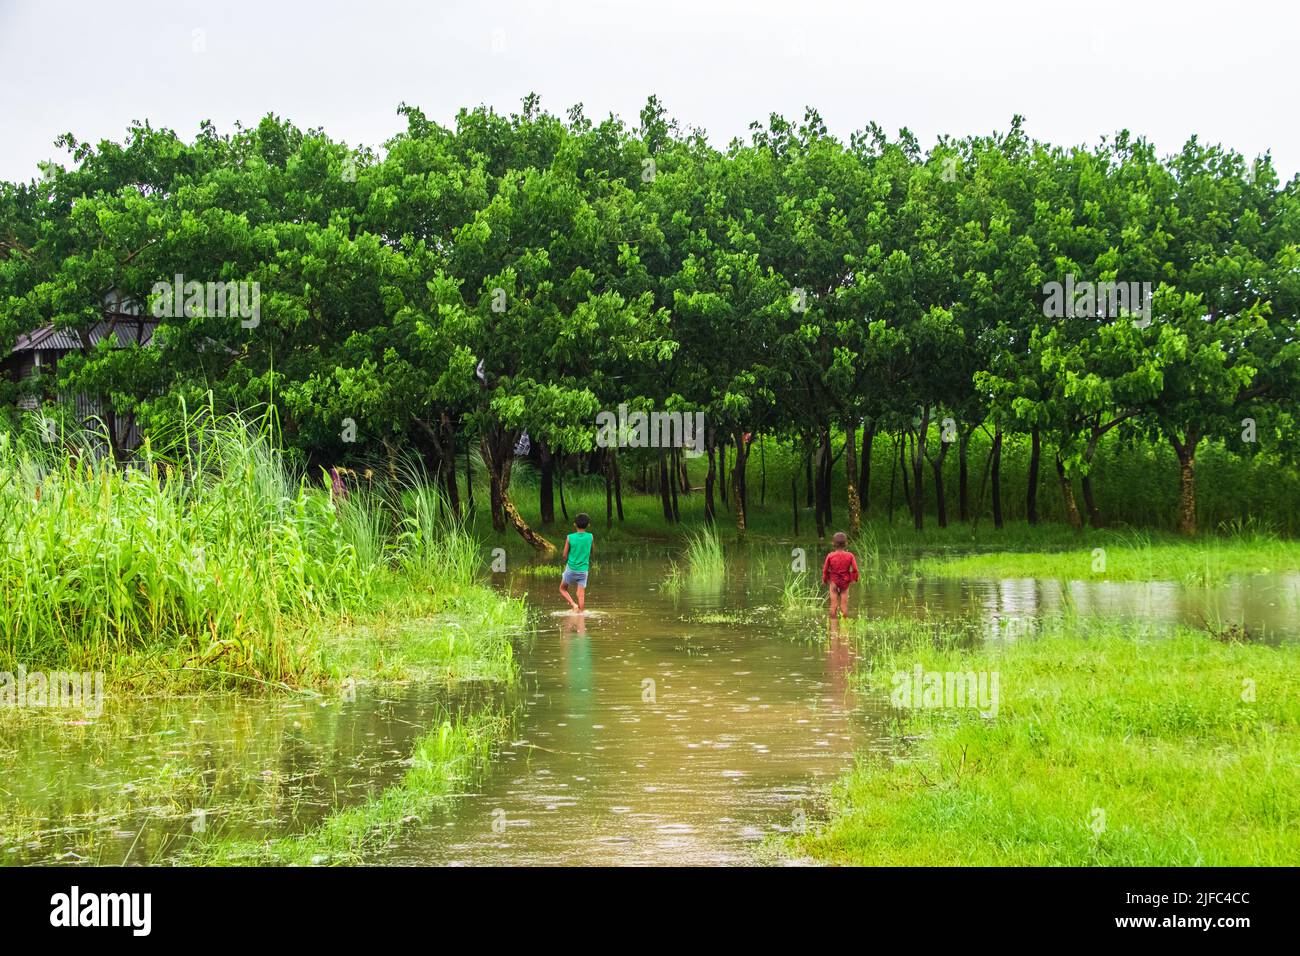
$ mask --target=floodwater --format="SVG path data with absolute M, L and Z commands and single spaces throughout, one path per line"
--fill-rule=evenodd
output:
M 211 831 L 256 838 L 305 831 L 336 808 L 355 806 L 401 781 L 416 742 L 451 714 L 488 708 L 512 715 L 511 733 L 471 789 L 403 830 L 368 862 L 376 864 L 709 864 L 751 862 L 764 837 L 801 828 L 824 814 L 825 787 L 864 753 L 898 753 L 887 699 L 854 686 L 854 644 L 820 613 L 792 618 L 779 613 L 780 585 L 790 569 L 788 550 L 737 556 L 721 585 L 686 579 L 677 592 L 663 587 L 668 553 L 606 554 L 592 570 L 588 616 L 563 615 L 554 574 L 496 575 L 493 584 L 510 593 L 527 593 L 536 628 L 518 644 L 521 679 L 513 688 L 469 684 L 454 693 L 435 687 L 358 689 L 355 699 L 312 696 L 107 700 L 103 715 L 0 712 L 0 864 L 163 863 L 176 859 L 193 835 Z M 908 578 L 867 584 L 851 598 L 853 616 L 922 615 L 935 620 L 975 617 L 993 641 L 1033 631 L 1039 621 L 1064 613 L 1171 623 L 1238 625 L 1255 641 L 1300 640 L 1300 574 L 1240 578 L 1221 588 L 1191 589 L 1174 584 Z

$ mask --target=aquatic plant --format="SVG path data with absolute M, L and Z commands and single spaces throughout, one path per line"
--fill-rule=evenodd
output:
M 690 573 L 693 579 L 707 581 L 722 581 L 726 575 L 726 559 L 717 530 L 711 526 L 687 534 L 685 554 Z
M 802 616 L 823 610 L 824 594 L 813 582 L 807 573 L 787 577 L 783 585 L 780 600 L 781 613 L 786 616 Z
M 499 713 L 487 712 L 453 718 L 447 717 L 418 742 L 410 759 L 410 769 L 400 783 L 365 803 L 336 811 L 312 830 L 267 841 L 223 837 L 220 833 L 201 841 L 188 853 L 186 862 L 209 865 L 327 865 L 356 864 L 391 841 L 405 827 L 418 825 L 427 815 L 445 808 L 449 798 L 486 770 L 494 743 L 504 738 L 512 724 L 510 718 Z

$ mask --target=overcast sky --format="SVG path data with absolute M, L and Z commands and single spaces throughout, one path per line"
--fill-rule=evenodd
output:
M 191 138 L 204 118 L 224 131 L 272 112 L 354 144 L 379 145 L 403 126 L 394 110 L 403 100 L 448 123 L 460 107 L 484 103 L 512 112 L 530 90 L 554 113 L 581 101 L 593 119 L 614 111 L 634 124 L 641 104 L 654 92 L 684 125 L 701 126 L 719 146 L 774 110 L 799 119 L 806 104 L 816 105 L 833 132 L 844 136 L 874 120 L 893 133 L 906 125 L 928 147 L 939 133 L 959 135 L 1005 129 L 1014 113 L 1026 115 L 1030 135 L 1061 144 L 1094 143 L 1104 134 L 1128 127 L 1172 153 L 1193 133 L 1253 156 L 1270 150 L 1284 180 L 1300 169 L 1296 55 L 1300 5 L 1292 1 L 1095 0 L 980 3 L 973 0 L 847 0 L 838 4 L 812 0 L 644 0 L 640 2 L 531 0 L 245 2 L 150 2 L 0 0 L 0 179 L 30 179 L 39 160 L 64 160 L 51 141 L 67 130 L 81 139 L 122 139 L 131 119 L 146 119 Z

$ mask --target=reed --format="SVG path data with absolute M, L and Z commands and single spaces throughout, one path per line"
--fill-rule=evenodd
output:
M 315 624 L 331 618 L 374 613 L 376 583 L 403 573 L 424 592 L 453 590 L 471 585 L 481 564 L 478 544 L 462 524 L 452 519 L 437 488 L 411 472 L 375 489 L 356 489 L 336 500 L 329 487 L 294 469 L 279 449 L 273 417 L 220 416 L 204 407 L 151 434 L 137 460 L 125 464 L 91 453 L 95 436 L 67 429 L 53 443 L 39 430 L 0 433 L 0 625 L 0 661 L 6 668 L 58 667 L 123 674 L 183 672 L 226 684 L 236 677 L 271 683 L 300 683 L 318 675 L 321 657 Z

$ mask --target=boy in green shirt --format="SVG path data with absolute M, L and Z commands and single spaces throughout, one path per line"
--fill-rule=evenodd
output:
M 586 513 L 579 513 L 573 522 L 577 530 L 567 536 L 563 554 L 566 561 L 566 565 L 559 590 L 573 610 L 582 613 L 585 609 L 585 592 L 593 543 L 593 535 L 586 530 L 591 520 Z M 577 597 L 576 604 L 570 596 L 568 590 L 569 585 L 576 585 Z

